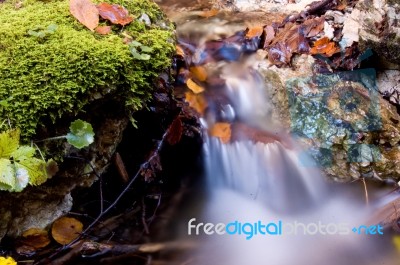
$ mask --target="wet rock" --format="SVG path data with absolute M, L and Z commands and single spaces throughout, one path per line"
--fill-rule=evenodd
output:
M 375 70 L 368 69 L 322 75 L 312 74 L 312 65 L 305 63 L 304 58 L 300 59 L 300 65 L 295 61 L 293 69 L 279 69 L 264 63 L 260 63 L 260 71 L 265 77 L 267 89 L 276 108 L 274 114 L 286 127 L 290 129 L 299 141 L 316 160 L 318 164 L 305 166 L 319 166 L 331 178 L 337 181 L 346 181 L 363 177 L 367 177 L 379 179 L 400 179 L 400 166 L 397 162 L 400 157 L 399 143 L 400 139 L 400 117 L 395 107 L 381 97 L 378 91 Z M 303 70 L 299 71 L 301 65 Z
M 381 0 L 360 0 L 353 10 L 349 20 L 348 18 L 344 24 L 344 28 L 351 29 L 359 34 L 360 46 L 367 48 L 371 48 L 379 55 L 384 57 L 388 61 L 398 65 L 400 60 L 400 26 L 398 22 L 400 18 L 400 5 L 399 1 Z

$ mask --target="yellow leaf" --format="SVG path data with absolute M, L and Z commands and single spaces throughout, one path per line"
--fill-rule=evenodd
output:
M 392 240 L 394 245 L 398 252 L 400 252 L 400 236 L 394 236 Z
M 76 239 L 82 231 L 83 227 L 83 224 L 78 220 L 74 218 L 68 217 L 61 217 L 54 222 L 51 231 L 53 239 L 59 243 L 64 245 L 69 243 Z
M 222 122 L 218 123 L 215 123 L 211 129 L 209 130 L 209 134 L 212 136 L 220 138 L 220 139 L 223 143 L 227 143 L 230 141 L 231 135 L 231 124 Z
M 195 83 L 193 80 L 189 78 L 186 83 L 186 84 L 190 90 L 196 94 L 198 94 L 204 91 L 204 88 Z
M 17 265 L 17 261 L 16 263 L 15 260 L 13 258 L 9 257 L 5 258 L 6 257 L 0 257 L 0 265 Z
M 203 95 L 193 94 L 195 93 L 190 92 L 186 92 L 185 95 L 185 99 L 189 104 L 189 106 L 196 110 L 199 114 L 203 114 L 205 110 L 207 107 L 207 102 L 204 97 Z
M 189 68 L 189 70 L 196 79 L 203 82 L 204 81 L 207 79 L 207 73 L 204 67 L 200 66 L 193 66 Z

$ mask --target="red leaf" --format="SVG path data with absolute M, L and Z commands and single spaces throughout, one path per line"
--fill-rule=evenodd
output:
M 176 117 L 170 126 L 166 138 L 166 139 L 170 145 L 174 145 L 178 143 L 181 139 L 183 131 L 183 125 L 181 120 L 178 116 L 177 119 Z
M 82 24 L 88 28 L 92 31 L 98 26 L 99 22 L 99 13 L 95 5 L 89 0 L 70 0 L 70 13 Z
M 101 17 L 104 19 L 108 20 L 112 23 L 114 24 L 118 24 L 123 26 L 132 22 L 133 18 L 129 15 L 129 13 L 127 9 L 119 5 L 113 4 L 113 5 L 106 3 L 101 3 L 97 5 L 97 8 Z

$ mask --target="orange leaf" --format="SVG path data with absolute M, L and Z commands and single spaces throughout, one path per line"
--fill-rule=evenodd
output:
M 218 123 L 215 123 L 211 129 L 209 130 L 209 134 L 212 136 L 220 138 L 220 139 L 223 143 L 227 143 L 230 141 L 231 135 L 231 124 L 222 122 Z
M 53 223 L 51 232 L 54 239 L 57 242 L 64 245 L 69 243 L 76 239 L 82 231 L 83 227 L 83 225 L 81 222 L 74 218 L 68 217 L 62 217 L 58 219 Z
M 218 10 L 216 9 L 212 9 L 210 10 L 201 12 L 199 15 L 202 17 L 203 17 L 207 18 L 212 17 L 218 14 Z
M 207 73 L 204 67 L 200 66 L 193 66 L 189 68 L 189 70 L 193 75 L 194 77 L 200 81 L 205 81 L 207 78 Z
M 24 246 L 32 247 L 34 250 L 42 248 L 46 246 L 50 243 L 50 240 L 48 236 L 48 232 L 42 229 L 35 228 L 31 228 L 23 232 L 21 242 Z
M 102 35 L 106 35 L 110 33 L 111 33 L 112 29 L 111 26 L 100 26 L 98 27 L 94 30 L 98 33 Z
M 178 143 L 181 139 L 183 131 L 183 125 L 181 120 L 180 117 L 178 117 L 174 119 L 170 126 L 168 130 L 168 133 L 166 137 L 167 142 L 171 145 L 174 145 Z
M 203 114 L 208 105 L 207 106 L 207 102 L 205 99 L 203 95 L 195 94 L 191 92 L 186 92 L 185 95 L 185 99 L 189 104 L 189 106 L 196 110 L 198 113 Z
M 263 27 L 261 26 L 257 26 L 255 27 L 249 28 L 246 34 L 246 38 L 250 38 L 259 37 L 262 35 L 263 31 Z
M 190 90 L 194 92 L 196 94 L 198 94 L 204 91 L 204 88 L 195 83 L 192 79 L 189 78 L 186 83 L 186 84 Z
M 82 24 L 88 28 L 92 31 L 98 26 L 99 22 L 99 13 L 95 5 L 89 0 L 70 0 L 70 13 Z
M 340 51 L 340 49 L 336 44 L 335 42 L 330 42 L 329 38 L 325 37 L 314 42 L 314 47 L 310 49 L 310 54 L 324 54 L 329 57 L 336 53 Z
M 104 19 L 108 20 L 112 23 L 114 24 L 118 24 L 123 26 L 132 22 L 134 20 L 133 19 L 129 14 L 128 10 L 120 5 L 104 3 L 97 4 L 97 8 L 101 17 Z
M 184 57 L 185 57 L 185 53 L 181 46 L 177 45 L 176 46 L 176 54 L 181 56 Z

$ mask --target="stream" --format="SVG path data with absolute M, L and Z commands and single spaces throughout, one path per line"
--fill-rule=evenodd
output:
M 194 66 L 203 65 L 207 71 L 208 78 L 220 81 L 205 84 L 207 107 L 201 118 L 204 134 L 203 150 L 205 163 L 206 187 L 204 202 L 191 216 L 187 216 L 181 221 L 182 238 L 198 240 L 200 248 L 187 254 L 192 265 L 227 264 L 233 265 L 252 264 L 292 265 L 325 264 L 329 265 L 372 264 L 396 264 L 389 232 L 369 221 L 375 209 L 391 199 L 373 201 L 368 205 L 360 198 L 356 199 L 351 194 L 353 190 L 328 184 L 319 168 L 313 165 L 312 158 L 307 156 L 296 141 L 271 114 L 272 105 L 268 99 L 263 78 L 257 70 L 259 59 L 255 54 L 232 45 L 218 46 L 211 54 L 206 42 L 233 35 L 239 29 L 244 30 L 242 18 L 231 16 L 232 23 L 226 16 L 207 19 L 195 16 L 199 11 L 192 11 L 195 18 L 189 15 L 186 20 L 180 15 L 175 14 L 180 45 L 192 52 L 188 60 Z M 226 142 L 220 137 L 214 137 L 208 133 L 217 124 L 230 123 L 230 141 Z M 164 4 L 164 8 L 173 6 L 179 10 L 179 3 Z

